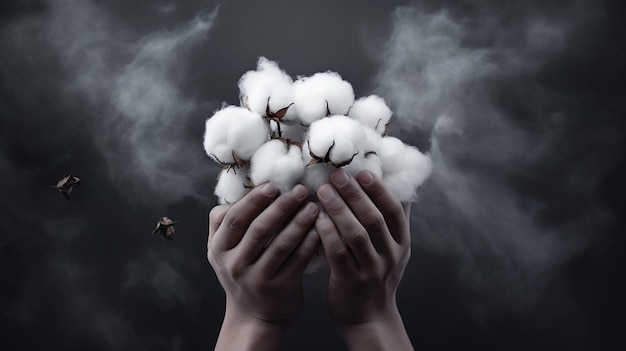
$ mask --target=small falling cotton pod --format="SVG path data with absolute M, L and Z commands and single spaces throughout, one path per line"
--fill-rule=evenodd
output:
M 371 95 L 357 100 L 356 100 L 350 109 L 348 116 L 358 121 L 365 126 L 373 129 L 381 135 L 386 135 L 392 112 L 385 102 L 384 99 L 376 95 Z
M 175 229 L 173 225 L 179 221 L 174 221 L 167 217 L 160 217 L 157 223 L 156 227 L 151 234 L 156 234 L 158 231 L 162 238 L 169 240 L 173 240 L 175 235 Z
M 237 170 L 228 168 L 223 168 L 218 177 L 218 179 L 214 193 L 218 198 L 219 204 L 231 204 L 237 202 L 247 194 L 251 190 L 253 186 L 250 181 L 248 168 L 245 166 Z
M 308 163 L 322 163 L 339 167 L 349 164 L 356 155 L 362 152 L 362 144 L 365 138 L 363 127 L 356 121 L 346 116 L 336 115 L 316 121 L 310 125 L 307 135 L 306 145 L 312 160 Z
M 345 115 L 354 102 L 354 92 L 351 84 L 343 80 L 339 74 L 329 71 L 322 73 L 317 73 L 309 77 L 301 77 L 293 83 L 293 88 L 295 105 L 295 109 L 300 119 L 305 125 L 309 125 L 317 120 L 330 115 Z
M 264 57 L 259 57 L 256 70 L 246 72 L 240 79 L 238 83 L 240 94 L 241 105 L 248 108 L 252 111 L 264 116 L 268 110 L 274 113 L 284 109 L 285 113 L 281 118 L 286 121 L 293 120 L 296 115 L 295 109 L 287 107 L 293 104 L 292 78 L 281 69 L 276 62 L 269 60 Z
M 269 139 L 269 128 L 265 120 L 258 114 L 250 111 L 242 107 L 234 106 L 228 106 L 215 113 L 212 117 L 207 120 L 205 125 L 204 146 L 205 152 L 213 159 L 223 165 L 237 166 L 241 167 L 247 161 L 249 161 L 253 153 L 264 143 Z
M 432 162 L 430 157 L 421 153 L 416 147 L 407 145 L 397 138 L 391 137 L 384 137 L 381 142 L 380 155 L 382 162 L 383 182 L 396 196 L 401 201 L 410 201 L 414 199 L 416 189 L 427 179 L 432 170 Z
M 59 179 L 56 185 L 51 186 L 52 188 L 56 188 L 65 198 L 69 200 L 70 196 L 80 185 L 82 181 L 77 177 L 71 174 L 69 174 Z
M 259 148 L 252 157 L 250 164 L 250 175 L 251 179 L 254 184 L 261 184 L 266 182 L 270 182 L 274 183 L 281 193 L 286 193 L 302 178 L 305 166 L 302 156 L 301 148 L 296 144 L 287 142 L 286 140 L 276 139 L 267 142 Z

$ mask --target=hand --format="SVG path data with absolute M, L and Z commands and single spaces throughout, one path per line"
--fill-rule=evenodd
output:
M 412 348 L 403 326 L 396 302 L 396 291 L 410 256 L 410 205 L 404 206 L 372 173 L 365 171 L 358 173 L 356 180 L 341 168 L 331 175 L 331 184 L 325 184 L 318 189 L 317 195 L 326 213 L 321 212 L 315 225 L 330 265 L 327 302 L 330 317 L 338 324 L 349 346 L 359 349 L 376 349 L 375 344 L 382 348 L 399 350 Z
M 254 334 L 262 333 L 264 346 L 268 346 L 267 334 L 282 338 L 281 332 L 301 313 L 303 306 L 302 277 L 304 270 L 320 244 L 319 237 L 311 230 L 320 209 L 311 202 L 304 204 L 308 191 L 301 185 L 296 185 L 290 193 L 279 196 L 276 187 L 269 183 L 254 189 L 242 199 L 232 206 L 217 206 L 210 213 L 208 248 L 207 256 L 226 294 L 226 316 L 216 348 L 243 349 L 254 346 Z M 236 343 L 246 341 L 246 346 Z

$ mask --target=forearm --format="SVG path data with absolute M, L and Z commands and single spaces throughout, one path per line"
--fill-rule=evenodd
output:
M 287 325 L 268 322 L 250 317 L 237 312 L 233 309 L 227 307 L 224 319 L 216 345 L 215 351 L 230 350 L 259 350 L 261 351 L 278 350 L 281 342 L 285 335 L 287 330 Z
M 405 328 L 401 317 L 397 309 L 395 308 L 379 318 L 362 323 L 346 324 L 338 324 L 339 330 L 349 350 L 392 350 L 397 351 L 414 350 Z

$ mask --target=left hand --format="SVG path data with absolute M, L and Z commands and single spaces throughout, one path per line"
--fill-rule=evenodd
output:
M 307 191 L 303 185 L 297 185 L 288 193 L 278 196 L 278 191 L 272 184 L 268 183 L 254 189 L 242 199 L 231 206 L 216 206 L 210 214 L 209 236 L 207 257 L 227 295 L 226 317 L 241 320 L 274 324 L 291 324 L 301 312 L 303 307 L 302 277 L 308 263 L 315 253 L 320 244 L 319 236 L 311 230 L 319 211 L 318 207 L 310 202 L 306 203 Z

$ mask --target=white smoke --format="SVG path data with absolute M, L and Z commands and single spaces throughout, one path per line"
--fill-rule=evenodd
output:
M 120 26 L 113 23 L 104 10 L 91 1 L 52 1 L 45 32 L 49 43 L 59 55 L 69 78 L 69 93 L 80 99 L 85 99 L 98 111 L 89 115 L 95 118 L 94 138 L 107 162 L 111 176 L 129 198 L 138 201 L 150 202 L 156 200 L 175 201 L 186 196 L 206 200 L 199 189 L 208 188 L 203 182 L 212 177 L 207 169 L 198 168 L 202 163 L 203 155 L 200 148 L 201 134 L 189 139 L 187 134 L 197 108 L 196 102 L 182 93 L 181 84 L 189 73 L 186 59 L 194 46 L 206 40 L 217 14 L 217 9 L 208 15 L 198 16 L 182 27 L 173 30 L 154 33 L 141 38 L 133 38 Z
M 445 11 L 431 12 L 405 7 L 393 12 L 393 30 L 380 57 L 381 67 L 377 80 L 377 93 L 384 97 L 394 112 L 398 130 L 430 135 L 433 174 L 424 187 L 412 223 L 414 244 L 441 252 L 450 252 L 459 257 L 460 275 L 490 304 L 504 304 L 521 308 L 536 300 L 559 265 L 581 249 L 589 239 L 587 231 L 606 222 L 606 214 L 594 207 L 589 185 L 573 188 L 563 179 L 563 187 L 555 191 L 565 196 L 582 196 L 588 201 L 590 210 L 579 217 L 551 225 L 545 218 L 556 202 L 531 191 L 551 179 L 541 174 L 540 170 L 558 159 L 553 150 L 556 144 L 564 144 L 562 132 L 572 121 L 566 113 L 545 102 L 559 97 L 537 83 L 540 70 L 559 51 L 569 35 L 569 27 L 554 19 L 532 17 L 513 31 L 498 31 L 500 24 L 493 18 L 456 18 Z M 571 164 L 572 176 L 594 183 L 603 169 Z M 522 117 L 504 107 L 497 93 L 509 93 L 520 100 Z M 489 37 L 476 39 L 477 33 Z M 516 37 L 500 34 L 514 32 Z

